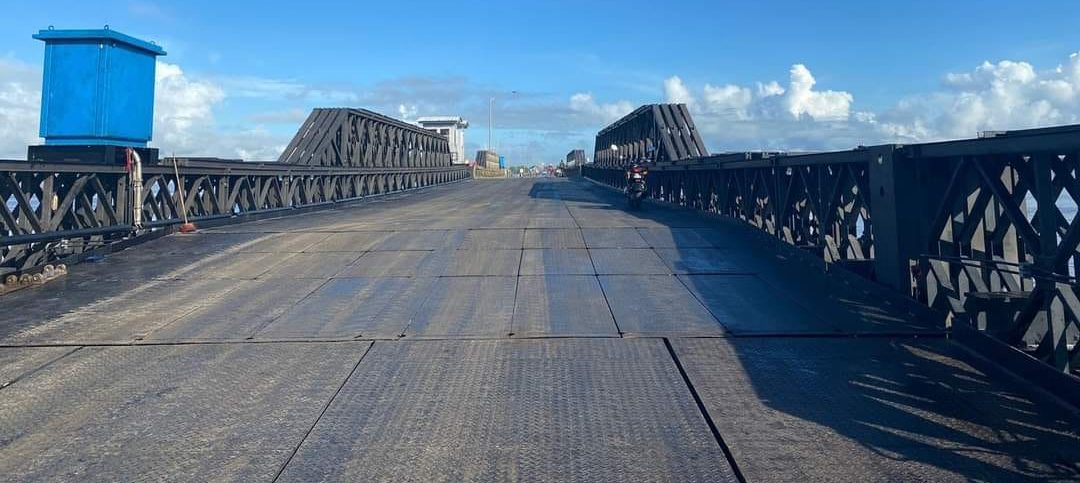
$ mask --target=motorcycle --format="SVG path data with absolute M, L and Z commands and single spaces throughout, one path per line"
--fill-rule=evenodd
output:
M 628 202 L 630 209 L 640 209 L 643 200 L 647 194 L 646 177 L 648 173 L 647 167 L 635 164 L 629 167 L 626 172 L 627 180 L 627 186 L 625 192 Z

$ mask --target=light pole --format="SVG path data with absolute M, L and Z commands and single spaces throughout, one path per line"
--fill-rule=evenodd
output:
M 490 153 L 493 147 L 492 137 L 493 125 L 493 107 L 495 99 L 495 96 L 491 96 L 489 99 L 489 118 L 488 141 L 488 146 L 487 148 Z M 513 95 L 519 94 L 517 90 L 509 92 Z

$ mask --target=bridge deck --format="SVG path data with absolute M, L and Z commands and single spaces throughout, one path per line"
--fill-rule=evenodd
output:
M 443 481 L 447 480 L 610 481 L 833 481 L 1067 480 L 1080 478 L 1080 440 L 1076 415 L 1047 401 L 955 345 L 914 308 L 777 254 L 751 231 L 689 212 L 654 208 L 634 213 L 623 211 L 617 195 L 583 182 L 513 180 L 464 183 L 380 199 L 350 208 L 245 224 L 156 240 L 75 268 L 63 280 L 0 298 L 0 474 L 15 480 L 262 480 Z

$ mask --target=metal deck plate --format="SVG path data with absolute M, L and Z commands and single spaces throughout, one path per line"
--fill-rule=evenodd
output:
M 133 250 L 125 250 L 120 252 L 105 255 L 100 258 L 94 258 L 69 267 L 69 276 L 76 276 L 87 279 L 92 279 L 100 283 L 110 283 L 133 281 L 142 281 L 154 279 L 176 279 L 202 267 L 193 267 L 193 258 L 200 265 L 214 263 L 224 257 L 228 257 L 231 251 L 219 251 L 200 255 L 172 254 Z
M 428 250 L 451 249 L 458 247 L 464 240 L 465 230 L 414 230 L 412 231 L 398 231 L 394 232 L 374 246 L 374 250 L 392 251 L 399 250 Z
M 674 276 L 667 275 L 655 276 L 636 276 L 617 275 L 598 277 L 620 332 L 633 335 L 669 335 L 676 336 L 699 335 L 724 335 L 724 329 L 715 319 Z
M 538 248 L 555 249 L 578 248 L 585 248 L 585 242 L 579 229 L 534 229 L 526 229 L 524 241 L 524 248 L 531 249 Z
M 424 302 L 414 314 L 406 332 L 407 336 L 431 338 L 458 337 L 505 337 L 510 331 L 517 277 L 445 277 L 437 279 L 428 287 Z
M 301 338 L 395 338 L 403 334 L 413 314 L 425 300 L 429 286 L 435 281 L 431 278 L 392 278 L 345 278 L 331 280 L 287 311 L 256 334 L 256 339 Z
M 367 201 L 347 208 L 237 225 L 188 237 L 171 236 L 110 255 L 101 263 L 75 265 L 65 278 L 0 297 L 0 344 L 65 344 L 73 347 L 0 347 L 0 387 L 0 415 L 0 480 L 271 480 L 297 447 L 283 480 L 731 481 L 731 471 L 664 342 L 650 337 L 668 337 L 749 481 L 981 480 L 985 481 L 1078 480 L 1076 419 L 973 367 L 947 342 L 922 336 L 942 329 L 915 316 L 910 304 L 884 299 L 863 284 L 820 272 L 736 227 L 699 214 L 655 207 L 627 213 L 620 195 L 567 180 L 509 180 L 467 183 Z M 367 346 L 352 339 L 378 339 L 336 400 L 330 399 Z M 575 246 L 576 223 L 587 227 L 579 233 L 588 248 L 522 249 L 523 246 Z M 602 275 L 517 275 L 575 271 L 589 263 Z M 707 275 L 725 264 L 754 273 Z M 641 231 L 654 243 L 677 246 L 651 251 Z M 700 237 L 723 249 L 694 248 Z M 133 347 L 92 347 L 99 343 L 137 345 Z M 505 200 L 496 210 L 483 200 Z M 737 334 L 770 336 L 716 339 Z
M 260 329 L 274 320 L 326 282 L 320 279 L 303 279 L 274 278 L 270 279 L 239 282 L 226 298 L 217 303 L 197 308 L 186 315 L 150 333 L 145 339 L 149 341 L 175 341 L 228 339 L 241 340 L 251 337 Z
M 521 275 L 591 275 L 595 273 L 588 251 L 584 249 L 526 249 L 523 253 L 520 271 Z
M 638 231 L 642 237 L 652 248 L 709 248 L 713 247 L 712 243 L 704 237 L 693 228 L 640 228 Z
M 157 277 L 163 279 L 193 280 L 198 279 L 229 279 L 234 280 L 253 279 L 259 277 L 296 254 L 292 253 L 280 253 L 260 252 L 258 253 L 223 253 L 192 262 L 189 257 L 189 263 L 182 268 Z
M 416 276 L 420 274 L 420 269 L 423 263 L 432 253 L 428 251 L 381 251 L 377 252 L 368 252 L 338 273 L 337 277 L 375 277 L 398 276 Z
M 78 306 L 40 306 L 32 313 L 43 318 L 40 322 L 11 331 L 2 339 L 5 344 L 61 344 L 126 343 L 142 337 L 198 308 L 215 305 L 237 287 L 237 280 L 202 280 L 176 281 L 148 280 L 106 296 L 89 291 L 67 294 Z M 43 299 L 41 303 L 50 304 L 49 299 Z
M 16 334 L 32 330 L 39 326 L 70 313 L 80 311 L 103 299 L 123 296 L 126 292 L 139 285 L 139 282 L 129 281 L 106 283 L 75 273 L 57 278 L 45 285 L 7 293 L 0 300 L 0 308 L 4 315 L 0 328 L 0 342 L 11 343 Z
M 163 254 L 203 255 L 228 250 L 269 236 L 263 233 L 220 233 L 200 231 L 200 232 L 178 236 L 167 236 L 138 245 L 127 250 L 131 252 L 140 251 Z
M 518 291 L 513 318 L 512 331 L 515 337 L 619 336 L 619 334 L 596 277 L 590 276 L 523 276 L 518 279 Z
M 569 205 L 568 208 L 571 214 L 578 224 L 582 229 L 597 228 L 632 228 L 640 225 L 640 220 L 625 213 L 624 211 L 607 206 L 599 205 Z
M 517 276 L 521 261 L 522 249 L 497 249 L 485 250 L 477 249 L 475 250 L 457 250 L 452 253 L 445 275 L 458 276 Z
M 753 275 L 680 275 L 679 279 L 709 310 L 720 322 L 728 332 L 735 334 L 787 334 L 832 332 L 839 331 L 838 326 L 819 317 L 814 311 L 797 304 L 788 297 L 783 290 L 769 286 Z
M 660 340 L 576 339 L 515 341 L 459 341 L 377 342 L 311 433 L 282 475 L 282 481 L 705 481 L 734 481 L 734 476 Z
M 187 234 L 177 234 L 160 238 L 128 249 L 124 253 L 140 253 L 202 255 L 224 252 L 266 253 L 300 253 L 328 237 L 329 233 L 277 233 L 265 232 L 231 233 L 201 232 Z
M 636 229 L 630 228 L 611 228 L 607 229 L 599 228 L 585 228 L 581 230 L 588 248 L 649 248 L 649 244 L 641 236 Z
M 553 229 L 557 228 L 572 229 L 577 229 L 578 227 L 576 220 L 568 216 L 550 217 L 539 216 L 535 217 L 529 217 L 526 227 L 530 229 L 543 228 L 549 228 Z
M 811 307 L 832 326 L 846 333 L 940 333 L 945 330 L 935 318 L 918 315 L 926 311 L 917 302 L 897 297 L 887 297 L 874 292 L 869 285 L 859 280 L 845 280 L 806 266 L 802 264 L 773 259 L 755 252 L 748 252 L 747 257 L 753 257 L 757 276 L 771 286 L 782 287 L 790 298 L 800 305 Z
M 1080 480 L 1080 437 L 1076 432 L 1079 420 L 1050 405 L 1032 399 L 1017 387 L 1005 385 L 969 364 L 961 350 L 944 340 L 833 339 L 771 338 L 763 339 L 674 339 L 673 345 L 690 378 L 748 481 L 977 481 Z
M 300 253 L 327 239 L 330 234 L 324 233 L 280 233 L 260 237 L 251 241 L 232 247 L 236 251 L 252 253 L 264 252 L 275 253 Z
M 353 232 L 333 233 L 320 242 L 309 247 L 304 251 L 313 252 L 360 252 L 370 250 L 377 245 L 390 236 L 390 232 L 382 231 L 363 231 L 361 232 Z
M 520 249 L 523 247 L 524 229 L 471 229 L 466 232 L 464 240 L 462 244 L 459 248 L 470 250 Z
M 754 273 L 753 266 L 740 262 L 740 254 L 734 250 L 705 248 L 658 248 L 654 250 L 673 273 L 683 274 Z
M 0 349 L 0 390 L 6 386 L 45 365 L 75 350 L 75 348 L 65 347 L 9 347 Z
M 248 478 L 271 478 L 298 444 L 364 352 L 368 343 L 284 344 L 247 344 L 84 348 L 0 391 L 0 473 L 10 480 L 134 481 L 139 479 L 244 480 Z
M 589 253 L 597 274 L 604 275 L 646 275 L 671 274 L 670 270 L 653 250 L 647 248 L 643 249 L 590 249 Z
M 329 253 L 302 253 L 292 254 L 281 263 L 276 265 L 270 270 L 260 276 L 260 278 L 303 278 L 326 279 L 334 276 L 353 263 L 361 256 L 361 252 L 333 252 Z

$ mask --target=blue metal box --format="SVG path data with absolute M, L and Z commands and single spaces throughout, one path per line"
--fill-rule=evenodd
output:
M 46 145 L 111 145 L 144 147 L 152 137 L 156 56 L 166 54 L 159 46 L 107 29 L 99 30 L 42 30 L 33 37 L 46 43 L 40 125 L 40 135 L 45 138 Z

